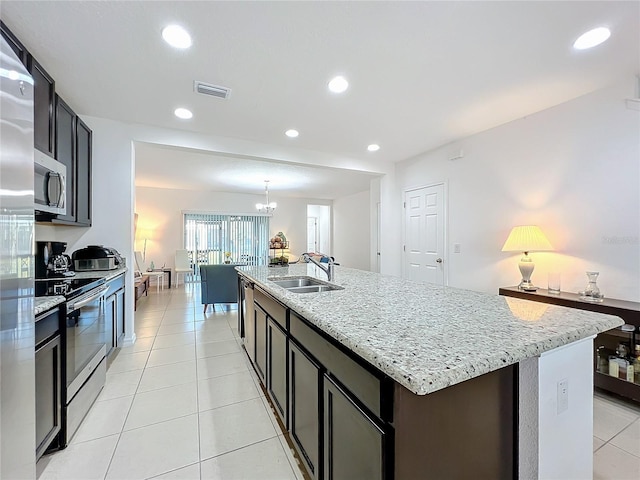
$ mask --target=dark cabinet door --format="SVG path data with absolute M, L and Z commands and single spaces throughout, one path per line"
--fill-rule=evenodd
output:
M 312 478 L 317 479 L 321 478 L 320 465 L 320 433 L 321 417 L 319 408 L 322 377 L 321 367 L 301 350 L 294 342 L 289 341 L 289 384 L 290 400 L 289 409 L 290 413 L 289 430 L 295 446 L 304 462 L 308 472 Z
M 255 312 L 255 359 L 254 364 L 263 384 L 266 384 L 266 374 L 267 344 L 266 334 L 267 330 L 267 314 L 257 305 L 254 306 Z
M 78 117 L 76 117 L 76 141 L 75 145 L 76 159 L 76 222 L 81 225 L 87 226 L 91 226 L 91 217 L 92 201 L 91 197 L 92 179 L 92 132 L 86 124 Z
M 36 420 L 36 460 L 42 455 L 60 431 L 61 426 L 61 349 L 60 336 L 58 335 L 37 349 L 35 353 L 35 365 L 36 383 L 35 388 Z
M 324 473 L 323 478 L 327 480 L 344 480 L 357 479 L 380 480 L 384 478 L 383 450 L 385 433 L 368 414 L 355 403 L 345 391 L 332 381 L 330 377 L 325 374 L 323 383 L 324 397 Z
M 0 32 L 2 36 L 7 42 L 23 65 L 27 66 L 27 50 L 18 39 L 8 28 L 1 20 L 0 22 Z
M 267 350 L 267 390 L 285 427 L 287 426 L 287 338 L 285 333 L 273 319 L 268 318 L 267 325 L 267 341 L 268 345 Z
M 116 315 L 115 328 L 114 328 L 116 344 L 117 347 L 122 347 L 124 342 L 125 334 L 125 325 L 124 321 L 125 317 L 125 289 L 120 289 L 115 294 L 116 298 L 115 315 Z
M 27 67 L 34 80 L 34 147 L 51 156 L 55 156 L 55 118 L 54 114 L 55 106 L 55 83 L 53 79 L 31 55 L 28 55 L 28 62 Z
M 105 299 L 104 310 L 104 324 L 105 334 L 104 338 L 107 357 L 116 346 L 116 336 L 117 312 L 117 294 L 112 294 Z
M 63 99 L 56 95 L 56 152 L 55 157 L 58 161 L 66 166 L 66 215 L 58 215 L 57 219 L 70 222 L 74 222 L 76 217 L 76 207 L 74 193 L 76 187 L 75 134 L 75 112 L 65 103 Z
M 252 285 L 245 284 L 244 291 L 245 300 L 244 303 L 245 308 L 244 313 L 244 323 L 243 327 L 244 335 L 244 347 L 252 363 L 255 363 L 255 334 L 256 328 L 255 324 L 254 301 L 254 290 Z

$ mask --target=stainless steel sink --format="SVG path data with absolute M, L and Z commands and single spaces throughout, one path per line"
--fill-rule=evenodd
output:
M 324 283 L 311 277 L 306 277 L 288 278 L 280 279 L 279 277 L 275 277 L 274 279 L 268 279 L 277 285 L 287 289 L 290 288 L 303 287 L 319 285 L 324 285 Z
M 343 287 L 326 283 L 311 277 L 304 277 L 286 278 L 274 277 L 267 280 L 293 293 L 313 293 L 330 291 L 343 289 Z
M 313 293 L 330 291 L 339 290 L 343 289 L 343 287 L 331 285 L 310 285 L 312 286 L 294 287 L 287 288 L 287 290 L 293 293 Z

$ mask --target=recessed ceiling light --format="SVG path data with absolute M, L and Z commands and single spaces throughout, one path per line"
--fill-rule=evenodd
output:
M 192 41 L 190 35 L 185 29 L 178 25 L 169 25 L 162 30 L 162 36 L 165 41 L 170 45 L 176 48 L 180 49 L 184 49 L 188 48 L 192 45 Z
M 285 133 L 288 137 L 293 138 L 298 137 L 299 133 L 297 130 L 293 129 L 290 129 L 285 132 Z
M 349 84 L 347 80 L 342 76 L 336 76 L 328 83 L 328 87 L 331 92 L 336 93 L 342 93 L 347 90 Z
M 367 148 L 368 151 L 373 152 L 378 151 L 380 148 L 381 147 L 377 144 L 369 144 Z
M 609 29 L 605 27 L 598 27 L 587 32 L 581 35 L 573 44 L 574 48 L 579 50 L 588 49 L 596 46 L 606 41 L 610 37 L 611 33 Z
M 193 115 L 191 111 L 185 108 L 177 108 L 174 112 L 175 116 L 181 119 L 191 119 Z

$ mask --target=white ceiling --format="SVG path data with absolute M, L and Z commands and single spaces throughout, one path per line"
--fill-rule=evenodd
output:
M 282 197 L 303 197 L 329 200 L 368 190 L 370 186 L 370 180 L 377 175 L 345 169 L 321 168 L 312 166 L 233 157 L 180 148 L 137 142 L 135 147 L 136 165 L 136 186 L 193 190 L 221 191 L 264 195 L 265 180 L 269 180 L 269 190 L 272 201 Z
M 80 114 L 247 140 L 261 144 L 265 161 L 274 149 L 290 149 L 305 164 L 304 152 L 321 154 L 348 162 L 397 162 L 433 148 L 547 108 L 640 73 L 640 2 L 593 1 L 431 2 L 331 2 L 97 1 L 1 1 L 1 17 L 57 81 L 56 89 Z M 611 27 L 612 35 L 607 43 L 587 51 L 574 51 L 570 45 L 582 32 L 602 24 Z M 160 31 L 168 23 L 179 23 L 190 31 L 194 45 L 187 51 L 174 50 L 161 40 Z M 224 100 L 194 94 L 194 79 L 232 88 L 231 98 Z M 343 95 L 330 94 L 325 85 L 335 73 L 349 78 L 350 89 Z M 179 121 L 171 112 L 180 105 L 193 110 L 193 120 Z M 202 179 L 178 178 L 172 170 L 176 184 L 201 184 Z M 283 135 L 289 127 L 301 131 L 295 140 Z M 380 143 L 381 149 L 373 154 L 365 149 L 369 143 Z M 144 172 L 144 182 L 151 182 L 151 172 Z M 155 182 L 168 184 L 154 172 Z M 142 159 L 145 165 L 152 164 L 153 158 Z M 201 153 L 187 156 L 200 159 Z

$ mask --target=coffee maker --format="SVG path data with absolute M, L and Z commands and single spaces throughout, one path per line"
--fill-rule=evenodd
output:
M 35 270 L 35 274 L 38 279 L 57 277 L 64 277 L 76 275 L 71 270 L 71 261 L 69 256 L 64 253 L 67 246 L 67 242 L 41 241 L 36 241 Z

